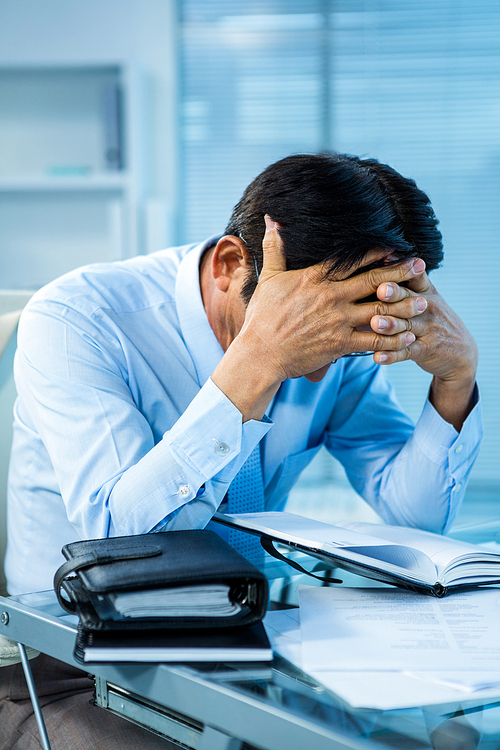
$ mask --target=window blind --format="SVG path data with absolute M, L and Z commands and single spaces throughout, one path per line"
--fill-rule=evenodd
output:
M 380 159 L 412 178 L 429 194 L 440 222 L 445 245 L 445 265 L 430 276 L 443 295 L 465 321 L 478 343 L 480 354 L 479 379 L 485 417 L 485 441 L 471 478 L 479 483 L 494 485 L 500 483 L 500 397 L 497 390 L 500 355 L 495 333 L 500 281 L 499 225 L 500 181 L 497 174 L 500 157 L 500 5 L 493 0 L 299 0 L 277 1 L 184 0 L 181 4 L 182 110 L 182 217 L 179 241 L 197 241 L 224 229 L 231 211 L 246 185 L 268 164 L 291 153 L 319 151 L 326 148 Z M 406 411 L 417 419 L 431 379 L 411 362 L 385 369 Z

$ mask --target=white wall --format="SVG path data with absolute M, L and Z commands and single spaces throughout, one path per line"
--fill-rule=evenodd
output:
M 173 232 L 177 190 L 176 133 L 177 123 L 176 100 L 177 75 L 176 42 L 176 0 L 0 0 L 0 65 L 124 62 L 134 63 L 141 67 L 149 81 L 152 106 L 150 127 L 151 139 L 150 148 L 151 158 L 149 166 L 150 174 L 151 198 L 166 202 L 168 219 L 164 235 L 165 245 L 175 240 Z
M 150 208 L 155 223 L 155 205 L 166 206 L 165 221 L 160 212 L 156 211 L 157 231 L 149 251 L 175 242 L 174 227 L 177 175 L 176 150 L 177 136 L 176 89 L 177 85 L 176 54 L 176 0 L 0 0 L 0 65 L 15 65 L 103 63 L 131 63 L 141 68 L 149 85 L 151 100 L 150 122 L 147 129 L 150 134 L 149 152 L 152 156 L 148 169 Z M 15 395 L 11 370 L 14 340 L 0 367 L 0 444 L 0 594 L 3 588 L 2 558 L 5 541 L 5 491 L 8 455 L 11 437 L 12 405 Z

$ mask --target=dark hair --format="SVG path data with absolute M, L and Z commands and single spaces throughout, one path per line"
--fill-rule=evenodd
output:
M 248 186 L 233 212 L 225 233 L 240 236 L 259 270 L 262 266 L 262 244 L 265 228 L 264 217 L 266 213 L 281 225 L 280 234 L 283 240 L 288 269 L 304 268 L 324 261 L 326 275 L 349 270 L 373 247 L 389 248 L 403 257 L 417 256 L 424 260 L 428 271 L 437 268 L 443 257 L 442 238 L 437 226 L 438 222 L 427 195 L 418 188 L 413 180 L 404 177 L 392 168 L 373 159 L 362 159 L 346 154 L 323 153 L 314 155 L 296 155 L 285 158 L 269 166 Z M 247 303 L 255 289 L 257 277 L 252 263 L 242 293 Z

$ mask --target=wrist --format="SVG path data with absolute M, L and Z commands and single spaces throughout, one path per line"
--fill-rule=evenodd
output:
M 445 376 L 434 374 L 431 387 L 434 392 L 452 399 L 458 398 L 462 400 L 466 400 L 472 395 L 476 380 L 477 361 L 474 361 L 460 372 Z
M 434 376 L 430 387 L 429 398 L 430 401 L 443 419 L 453 425 L 459 433 L 465 420 L 474 407 L 475 373 L 456 379 L 444 379 Z
M 236 337 L 227 350 L 224 356 L 212 375 L 212 380 L 241 413 L 243 422 L 253 419 L 258 420 L 262 419 L 268 406 L 281 384 L 282 380 L 273 364 L 258 347 L 248 347 L 245 342 Z

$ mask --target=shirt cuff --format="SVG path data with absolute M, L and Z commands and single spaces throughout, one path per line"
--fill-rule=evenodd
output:
M 435 463 L 441 463 L 448 455 L 450 459 L 450 469 L 453 463 L 468 463 L 481 441 L 483 432 L 482 427 L 482 408 L 478 390 L 476 385 L 473 392 L 474 406 L 462 426 L 460 433 L 449 423 L 444 420 L 427 398 L 425 405 L 414 430 L 414 439 L 422 453 L 430 460 Z
M 193 472 L 201 478 L 201 483 L 217 475 L 221 481 L 230 481 L 256 445 L 270 429 L 273 422 L 266 417 L 260 422 L 251 419 L 243 425 L 241 412 L 209 378 L 186 410 L 169 432 L 163 438 L 180 464 L 184 466 L 186 473 Z

